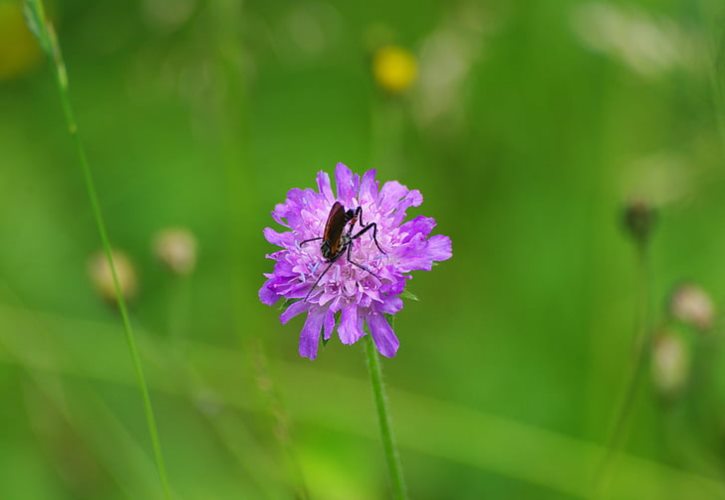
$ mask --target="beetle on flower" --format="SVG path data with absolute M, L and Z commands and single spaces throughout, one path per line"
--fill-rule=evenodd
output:
M 275 261 L 274 272 L 265 275 L 267 280 L 258 293 L 262 302 L 271 306 L 281 298 L 291 303 L 279 317 L 283 324 L 299 314 L 308 313 L 300 337 L 299 352 L 302 357 L 316 358 L 321 335 L 324 341 L 330 340 L 337 323 L 338 336 L 343 344 L 353 344 L 364 336 L 366 323 L 377 350 L 384 356 L 393 357 L 398 350 L 399 341 L 384 315 L 395 315 L 403 308 L 402 293 L 412 270 L 431 270 L 434 262 L 448 260 L 452 254 L 450 237 L 441 235 L 429 236 L 436 224 L 433 218 L 421 216 L 405 221 L 407 208 L 421 205 L 423 198 L 418 190 L 410 190 L 396 181 L 387 182 L 379 189 L 374 170 L 368 170 L 361 178 L 341 163 L 335 169 L 337 196 L 333 193 L 328 173 L 320 171 L 317 176 L 318 192 L 311 189 L 291 189 L 285 202 L 276 206 L 272 214 L 275 221 L 290 230 L 280 232 L 265 227 L 264 234 L 266 240 L 282 249 L 267 256 Z M 320 239 L 323 245 L 307 244 Z M 334 231 L 330 231 L 330 223 L 335 224 Z

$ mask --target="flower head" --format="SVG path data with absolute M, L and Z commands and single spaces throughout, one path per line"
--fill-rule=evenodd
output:
M 692 326 L 701 331 L 707 331 L 711 329 L 715 320 L 715 306 L 709 294 L 701 287 L 693 283 L 685 283 L 676 288 L 670 299 L 670 312 L 676 319 L 686 325 Z
M 97 293 L 105 300 L 110 303 L 115 304 L 116 296 L 113 278 L 112 270 L 105 253 L 102 251 L 98 251 L 89 258 L 87 267 L 90 280 Z M 128 300 L 132 299 L 136 296 L 138 288 L 138 281 L 136 271 L 132 262 L 125 252 L 114 249 L 112 252 L 113 263 L 117 274 L 120 291 L 124 298 Z
M 185 276 L 191 274 L 195 269 L 197 258 L 197 241 L 193 233 L 189 230 L 185 228 L 168 228 L 159 232 L 155 237 L 153 243 L 153 250 L 159 261 L 163 264 L 173 273 L 180 276 Z
M 664 332 L 657 335 L 652 346 L 652 358 L 651 369 L 654 383 L 661 395 L 671 397 L 676 396 L 687 385 L 690 369 L 690 354 L 689 347 L 681 337 L 673 332 Z
M 267 256 L 275 262 L 274 272 L 269 274 L 259 293 L 262 302 L 271 305 L 283 298 L 291 303 L 279 317 L 283 324 L 299 314 L 307 313 L 299 344 L 299 355 L 312 359 L 316 357 L 320 339 L 329 340 L 336 329 L 342 344 L 353 344 L 365 335 L 364 327 L 366 323 L 378 351 L 386 357 L 394 357 L 400 344 L 385 315 L 394 315 L 403 308 L 402 293 L 412 270 L 431 270 L 434 262 L 449 259 L 452 254 L 450 237 L 441 235 L 429 236 L 436 224 L 433 218 L 421 216 L 406 221 L 406 210 L 412 206 L 419 206 L 423 200 L 420 191 L 409 189 L 396 181 L 386 182 L 380 189 L 375 177 L 375 170 L 369 170 L 361 177 L 342 164 L 338 164 L 335 173 L 337 196 L 333 192 L 328 174 L 320 171 L 317 176 L 318 191 L 311 189 L 291 189 L 285 202 L 276 206 L 272 214 L 275 221 L 289 229 L 283 233 L 265 227 L 266 240 L 282 249 Z M 321 239 L 334 202 L 340 202 L 350 216 L 360 208 L 360 217 L 346 219 L 337 254 L 323 256 Z

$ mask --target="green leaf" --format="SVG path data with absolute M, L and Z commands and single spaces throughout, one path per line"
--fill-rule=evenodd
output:
M 40 0 L 24 0 L 23 10 L 26 23 L 30 31 L 34 34 L 43 50 L 47 55 L 52 56 L 52 45 L 45 22 L 44 12 L 40 4 Z
M 387 320 L 390 325 L 390 327 L 394 329 L 395 320 L 395 316 L 390 314 L 385 314 L 385 316 L 387 319 Z
M 297 299 L 285 299 L 284 301 L 280 302 L 280 304 L 278 307 L 279 310 L 282 311 L 284 310 L 290 305 L 297 301 Z
M 407 290 L 404 290 L 401 295 L 401 297 L 412 300 L 416 301 L 420 301 L 420 300 L 416 295 L 411 292 Z

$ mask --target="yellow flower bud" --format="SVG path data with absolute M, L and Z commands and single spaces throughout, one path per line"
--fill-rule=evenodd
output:
M 418 67 L 417 62 L 413 54 L 409 51 L 401 47 L 389 45 L 381 48 L 376 51 L 373 60 L 373 75 L 378 86 L 387 92 L 393 94 L 401 94 L 411 87 L 417 78 L 418 72 Z

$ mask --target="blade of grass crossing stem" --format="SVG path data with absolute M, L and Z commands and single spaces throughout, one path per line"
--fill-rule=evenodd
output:
M 117 302 L 143 402 L 145 414 L 157 468 L 165 498 L 171 498 L 155 417 L 140 357 L 130 322 L 124 297 L 121 292 L 117 273 L 92 174 L 78 130 L 69 96 L 67 72 L 54 29 L 47 19 L 42 2 L 38 0 L 25 0 L 25 14 L 30 29 L 38 38 L 41 46 L 52 60 L 61 101 L 68 128 L 76 149 L 95 221 L 102 243 L 104 252 L 111 270 L 113 284 Z

